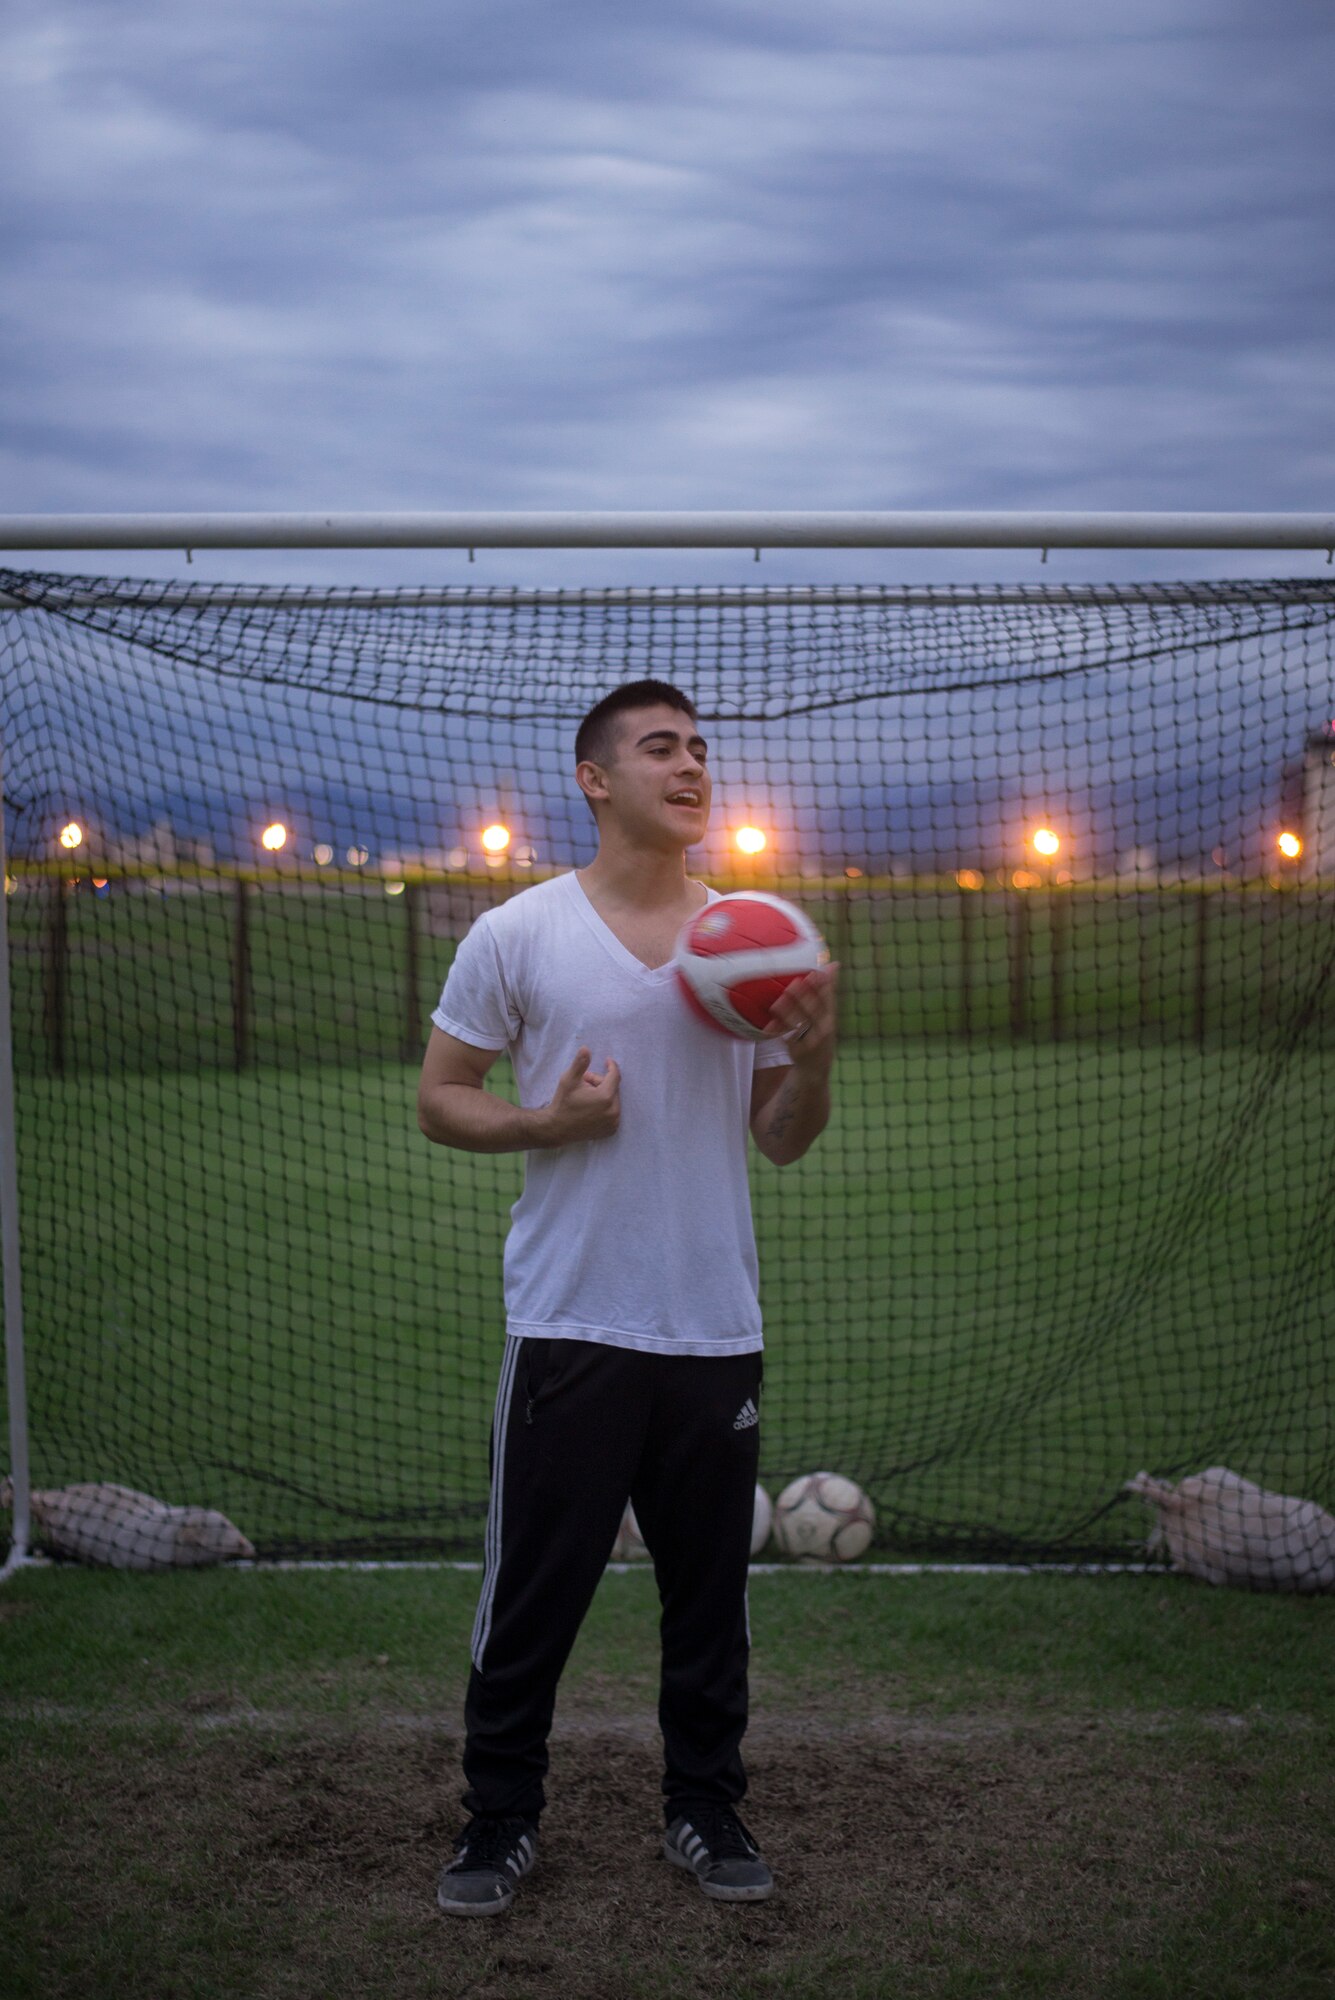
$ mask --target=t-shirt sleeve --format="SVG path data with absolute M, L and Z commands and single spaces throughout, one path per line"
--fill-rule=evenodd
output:
M 758 1070 L 781 1066 L 791 1066 L 792 1059 L 786 1040 L 770 1036 L 755 1045 L 754 1069 Z
M 460 943 L 432 1019 L 435 1026 L 467 1044 L 486 1049 L 507 1049 L 518 1036 L 522 1020 L 505 976 L 501 953 L 492 928 L 484 915 L 472 927 Z

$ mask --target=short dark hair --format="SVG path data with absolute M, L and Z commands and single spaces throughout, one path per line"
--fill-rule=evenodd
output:
M 620 686 L 601 699 L 584 717 L 576 733 L 575 754 L 577 763 L 587 760 L 604 764 L 608 762 L 615 746 L 617 717 L 630 710 L 655 705 L 667 705 L 684 714 L 693 722 L 698 722 L 697 711 L 687 696 L 674 686 L 657 679 L 647 678 Z

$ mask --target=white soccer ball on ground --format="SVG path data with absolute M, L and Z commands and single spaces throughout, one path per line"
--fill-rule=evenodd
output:
M 615 1562 L 622 1562 L 647 1558 L 649 1552 L 640 1531 L 633 1507 L 628 1502 L 608 1560 Z
M 751 1555 L 756 1555 L 763 1549 L 770 1536 L 773 1519 L 773 1507 L 767 1491 L 758 1483 L 755 1493 L 752 1534 L 750 1547 Z
M 628 1502 L 609 1557 L 614 1563 L 648 1558 L 649 1553 L 638 1525 L 633 1506 Z M 763 1548 L 770 1535 L 773 1517 L 773 1508 L 768 1493 L 758 1484 L 755 1491 L 750 1551 L 753 1556 Z
M 742 1040 L 758 1041 L 771 1032 L 770 1019 L 774 1003 L 787 986 L 827 963 L 829 955 L 820 933 L 802 911 L 775 895 L 747 890 L 718 898 L 689 921 L 679 936 L 673 957 L 678 986 L 694 1012 L 711 1026 Z
M 870 1544 L 875 1524 L 875 1513 L 869 1498 L 854 1481 L 831 1472 L 819 1471 L 796 1478 L 782 1492 L 774 1506 L 774 1537 L 783 1554 L 811 1561 L 846 1562 L 861 1556 Z

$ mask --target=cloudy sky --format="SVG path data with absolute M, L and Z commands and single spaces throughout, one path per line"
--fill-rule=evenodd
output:
M 1317 0 L 825 0 L 668 0 L 640 9 L 624 0 L 229 0 L 8 0 L 0 31 L 6 98 L 0 511 L 637 508 L 1334 509 L 1335 16 Z M 476 582 L 879 580 L 936 575 L 1040 578 L 1036 556 L 819 554 L 798 557 L 498 554 L 227 554 L 199 555 L 190 576 Z M 1043 576 L 1319 574 L 1323 555 L 1097 557 L 1055 554 Z M 24 558 L 51 567 L 186 576 L 182 556 Z

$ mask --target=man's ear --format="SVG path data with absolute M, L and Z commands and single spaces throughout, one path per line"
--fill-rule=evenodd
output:
M 607 799 L 608 789 L 604 768 L 592 760 L 583 760 L 576 765 L 576 780 L 586 798 L 591 804 Z

